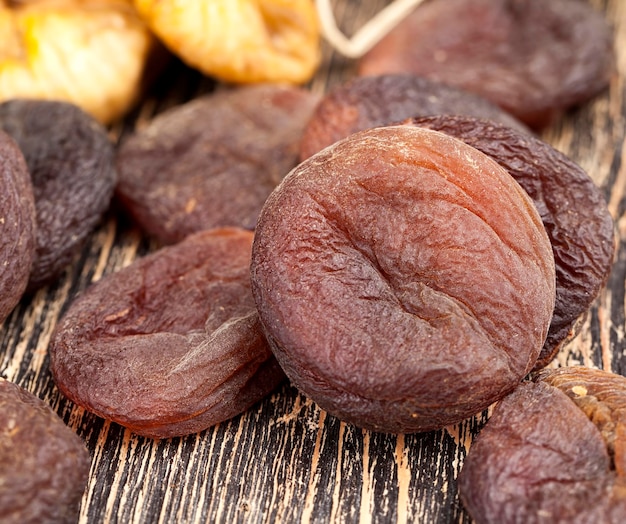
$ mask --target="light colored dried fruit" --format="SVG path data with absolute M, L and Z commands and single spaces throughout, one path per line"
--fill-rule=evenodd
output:
M 172 52 L 179 56 L 182 60 L 206 74 L 228 82 L 241 83 L 272 82 L 304 83 L 312 77 L 320 61 L 319 36 L 319 23 L 312 0 L 186 0 L 183 4 L 173 0 L 133 0 L 136 8 L 146 22 Z
M 0 3 L 0 102 L 15 98 L 30 98 L 67 101 L 78 105 L 103 123 L 109 123 L 123 116 L 132 106 L 138 97 L 147 60 L 153 46 L 153 37 L 143 22 L 139 20 L 128 0 L 31 0 L 24 2 L 14 2 L 5 0 Z

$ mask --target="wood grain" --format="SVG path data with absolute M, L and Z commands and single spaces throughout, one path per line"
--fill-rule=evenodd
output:
M 93 233 L 90 242 L 58 282 L 21 301 L 0 331 L 0 374 L 48 401 L 66 422 L 85 440 L 93 456 L 90 481 L 82 501 L 80 523 L 193 523 L 197 522 L 294 523 L 387 523 L 391 522 L 454 523 L 472 522 L 457 499 L 456 478 L 472 440 L 488 418 L 488 412 L 441 431 L 422 434 L 387 435 L 368 432 L 345 424 L 321 410 L 288 384 L 241 416 L 195 435 L 159 441 L 139 437 L 114 424 L 101 420 L 64 399 L 57 390 L 48 371 L 47 346 L 56 323 L 74 297 L 94 281 L 125 266 L 155 247 L 112 208 L 104 223 Z M 586 364 L 626 375 L 625 306 L 626 264 L 626 96 L 626 0 L 595 0 L 591 3 L 605 12 L 614 27 L 618 69 L 609 90 L 590 103 L 564 116 L 542 136 L 582 165 L 605 194 L 616 224 L 617 254 L 608 285 L 590 311 L 579 336 L 561 351 L 553 365 Z M 125 124 L 110 130 L 115 138 L 166 108 L 213 89 L 214 83 L 174 61 L 158 84 Z M 354 75 L 354 62 L 334 54 L 324 45 L 322 65 L 310 88 L 320 93 Z M 336 0 L 336 14 L 340 27 L 349 35 L 388 2 L 381 1 Z

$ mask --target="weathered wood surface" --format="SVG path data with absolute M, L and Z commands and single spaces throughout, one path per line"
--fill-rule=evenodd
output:
M 56 322 L 76 294 L 97 279 L 124 266 L 154 247 L 111 209 L 108 219 L 93 235 L 89 245 L 57 284 L 44 289 L 18 306 L 0 331 L 0 374 L 44 398 L 87 443 L 93 457 L 90 482 L 82 502 L 80 523 L 305 522 L 471 522 L 458 500 L 455 480 L 473 437 L 487 418 L 486 413 L 439 432 L 395 436 L 367 432 L 339 422 L 287 385 L 243 415 L 198 434 L 162 441 L 142 438 L 90 414 L 61 397 L 48 372 L 47 345 Z M 607 287 L 593 307 L 580 334 L 559 355 L 554 365 L 587 364 L 626 375 L 625 305 L 626 259 L 626 130 L 626 0 L 594 0 L 614 26 L 618 72 L 607 91 L 591 103 L 567 115 L 544 133 L 545 139 L 580 163 L 604 191 L 617 226 L 618 248 L 614 268 Z M 210 89 L 213 83 L 177 63 L 164 76 L 172 81 L 162 82 L 129 122 L 134 122 Z M 349 35 L 381 8 L 387 1 L 336 1 L 336 16 L 341 27 Z M 311 87 L 320 92 L 354 74 L 354 64 L 324 48 L 324 62 Z M 111 130 L 117 136 L 122 129 Z

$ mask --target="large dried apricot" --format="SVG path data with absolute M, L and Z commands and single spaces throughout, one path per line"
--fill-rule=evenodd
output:
M 117 194 L 136 222 L 151 235 L 166 243 L 173 243 L 196 231 L 224 226 L 234 226 L 253 229 L 265 199 L 286 173 L 296 165 L 301 133 L 319 98 L 305 89 L 268 84 L 225 90 L 199 98 L 159 115 L 148 125 L 122 141 L 118 154 L 117 164 L 120 175 Z
M 580 322 L 606 283 L 613 263 L 615 244 L 614 224 L 602 193 L 583 169 L 569 158 L 540 139 L 494 123 L 460 116 L 437 116 L 409 120 L 408 124 L 440 131 L 460 139 L 491 157 L 509 172 L 530 196 L 538 210 L 551 241 L 556 267 L 556 298 L 555 309 L 547 338 L 535 368 L 543 367 L 552 359 L 562 345 L 576 335 Z
M 8 135 L 0 130 L 0 180 L 2 187 L 0 194 L 0 264 L 2 268 L 0 272 L 0 323 L 2 323 L 20 300 L 26 288 L 35 251 L 35 239 L 36 231 L 34 198 L 32 184 L 25 160 L 18 146 Z
M 459 478 L 460 493 L 463 503 L 478 524 L 486 523 L 503 524 L 518 522 L 599 523 L 616 524 L 626 522 L 626 378 L 612 373 L 583 367 L 543 370 L 535 382 L 526 383 L 498 403 L 491 418 L 472 445 Z
M 196 233 L 178 244 L 163 248 L 100 280 L 74 301 L 57 326 L 50 345 L 51 370 L 59 389 L 71 400 L 102 417 L 115 421 L 142 435 L 163 438 L 196 432 L 239 414 L 273 390 L 284 377 L 263 336 L 250 290 L 249 267 L 253 233 L 236 229 L 220 229 Z
M 305 129 L 300 146 L 300 157 L 302 161 L 327 146 L 353 133 L 375 127 L 392 124 L 410 117 L 450 114 L 467 115 L 491 120 L 525 131 L 529 131 L 526 127 L 508 113 L 480 96 L 421 76 L 410 74 L 389 74 L 356 78 L 334 88 L 325 95 L 319 103 Z
M 83 442 L 44 401 L 15 384 L 0 378 L 0 513 L 3 524 L 63 524 L 77 521 L 82 496 L 87 484 L 90 465 L 90 455 Z
M 611 31 L 603 16 L 582 0 L 433 0 L 421 5 L 361 60 L 360 74 L 368 75 L 397 72 L 412 72 L 480 94 L 513 114 L 533 128 L 547 124 L 553 115 L 571 106 L 584 102 L 608 86 L 614 63 Z
M 370 429 L 397 432 L 420 431 L 439 428 L 472 415 L 511 391 L 532 368 L 546 336 L 554 305 L 554 263 L 549 239 L 530 198 L 506 171 L 486 155 L 456 139 L 438 132 L 410 126 L 391 126 L 356 133 L 309 158 L 292 171 L 266 201 L 256 229 L 251 268 L 253 294 L 267 336 L 278 359 L 291 381 L 323 408 L 345 420 Z
M 0 128 L 15 139 L 25 157 L 31 177 L 34 191 L 37 222 L 36 252 L 27 288 L 32 291 L 58 277 L 85 243 L 89 234 L 101 219 L 110 204 L 116 180 L 113 145 L 104 128 L 95 119 L 73 104 L 57 101 L 15 99 L 0 104 Z

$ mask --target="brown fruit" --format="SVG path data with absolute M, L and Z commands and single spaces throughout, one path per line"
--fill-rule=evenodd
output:
M 534 380 L 546 383 L 557 388 L 567 395 L 586 415 L 594 424 L 601 434 L 605 443 L 619 482 L 626 489 L 626 377 L 596 369 L 579 366 L 568 368 L 546 369 L 536 375 Z M 626 505 L 626 491 L 622 495 L 623 501 Z
M 549 240 L 531 200 L 509 174 L 486 155 L 456 139 L 435 131 L 405 126 L 392 126 L 356 133 L 303 162 L 289 174 L 266 201 L 255 235 L 251 268 L 253 293 L 267 336 L 282 367 L 295 385 L 323 408 L 345 420 L 369 429 L 396 432 L 423 431 L 442 427 L 469 417 L 511 391 L 533 366 L 544 341 L 554 306 L 554 264 Z
M 222 91 L 196 99 L 157 116 L 152 122 L 123 141 L 118 153 L 117 163 L 120 176 L 117 192 L 120 199 L 137 223 L 151 235 L 166 243 L 174 243 L 197 231 L 214 227 L 231 226 L 253 229 L 265 199 L 282 178 L 297 162 L 300 136 L 318 98 L 310 92 L 300 88 L 266 84 Z
M 573 161 L 540 139 L 494 123 L 460 116 L 436 116 L 409 120 L 406 124 L 425 127 L 451 135 L 488 155 L 509 172 L 531 197 L 541 217 L 551 242 L 556 266 L 556 298 L 555 309 L 546 341 L 535 367 L 539 369 L 550 362 L 563 344 L 576 335 L 584 316 L 606 283 L 613 263 L 615 247 L 614 224 L 603 195 L 585 171 Z
M 59 389 L 74 402 L 104 418 L 112 420 L 139 434 L 157 438 L 165 438 L 197 432 L 239 414 L 273 390 L 284 377 L 264 339 L 250 291 L 249 269 L 252 232 L 235 229 L 221 229 L 196 233 L 178 244 L 163 248 L 100 280 L 75 300 L 56 328 L 50 346 L 51 370 Z
M 19 99 L 0 103 L 0 128 L 13 137 L 18 144 L 26 160 L 33 184 L 37 221 L 36 252 L 29 279 L 28 291 L 33 291 L 59 277 L 75 255 L 80 251 L 108 208 L 112 197 L 116 180 L 113 145 L 105 129 L 92 117 L 76 106 L 67 102 Z
M 0 272 L 0 323 L 3 322 L 17 304 L 25 291 L 35 251 L 35 239 L 36 231 L 34 198 L 32 185 L 26 162 L 16 143 L 5 132 L 0 131 L 0 181 L 2 188 L 0 192 L 0 264 L 2 268 Z
M 87 484 L 90 465 L 90 455 L 83 442 L 44 401 L 15 384 L 0 378 L 0 513 L 3 524 L 63 524 L 77 521 L 82 496 Z
M 491 418 L 472 445 L 459 478 L 460 495 L 465 506 L 478 524 L 487 523 L 531 522 L 584 523 L 598 522 L 618 524 L 626 521 L 626 378 L 612 373 L 581 367 L 543 370 L 534 383 L 526 383 L 497 404 Z
M 387 74 L 352 79 L 328 92 L 319 103 L 305 129 L 300 146 L 300 160 L 305 159 L 327 146 L 353 133 L 379 126 L 393 124 L 411 117 L 445 114 L 455 114 L 472 116 L 492 120 L 525 132 L 530 132 L 524 125 L 506 112 L 480 96 L 421 76 L 410 74 Z
M 362 75 L 404 72 L 419 74 L 482 95 L 532 127 L 540 127 L 548 123 L 553 116 L 567 108 L 586 101 L 608 86 L 614 63 L 611 32 L 602 15 L 583 0 L 432 0 L 421 5 L 361 60 L 359 70 Z

